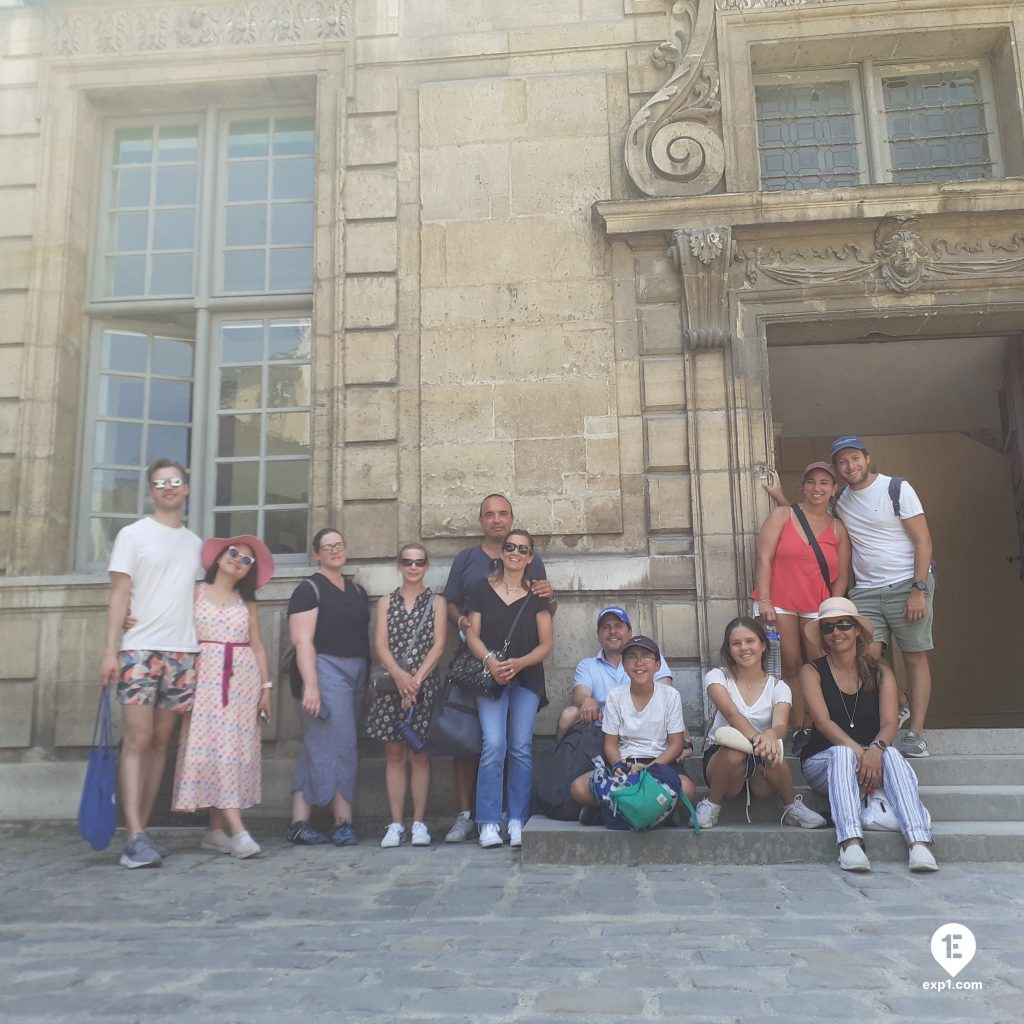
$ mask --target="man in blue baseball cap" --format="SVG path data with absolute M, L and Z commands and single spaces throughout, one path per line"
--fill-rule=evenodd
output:
M 607 606 L 597 614 L 596 622 L 598 639 L 601 649 L 597 656 L 585 658 L 578 663 L 575 673 L 571 702 L 562 712 L 558 722 L 556 738 L 560 739 L 576 722 L 591 723 L 600 722 L 608 692 L 629 682 L 622 664 L 622 650 L 633 635 L 628 613 L 620 606 Z M 663 658 L 654 676 L 655 681 L 672 682 L 672 672 Z

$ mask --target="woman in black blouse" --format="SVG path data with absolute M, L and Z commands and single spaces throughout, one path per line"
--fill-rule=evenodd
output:
M 476 817 L 480 830 L 479 844 L 484 848 L 502 845 L 499 827 L 501 818 L 504 765 L 508 754 L 508 833 L 511 847 L 521 846 L 523 825 L 528 817 L 532 783 L 532 740 L 536 714 L 546 703 L 543 662 L 552 650 L 552 618 L 547 602 L 530 595 L 529 567 L 533 560 L 534 543 L 530 533 L 519 529 L 511 531 L 503 540 L 499 566 L 489 577 L 471 586 L 467 594 L 467 611 L 470 625 L 465 642 L 474 656 L 482 660 L 502 692 L 498 698 L 478 697 L 477 702 L 483 737 L 483 747 L 478 771 Z M 512 628 L 520 608 L 524 612 Z
M 329 528 L 317 532 L 312 544 L 319 571 L 299 584 L 290 600 L 288 610 L 290 634 L 303 684 L 301 701 L 303 733 L 303 745 L 297 761 L 292 786 L 292 823 L 287 832 L 289 841 L 302 845 L 317 845 L 331 841 L 337 846 L 353 845 L 358 841 L 352 829 L 352 809 L 357 767 L 356 711 L 369 657 L 369 605 L 366 590 L 341 574 L 347 558 L 345 542 L 339 531 Z M 329 839 L 308 824 L 312 806 L 329 806 L 333 810 L 334 826 Z

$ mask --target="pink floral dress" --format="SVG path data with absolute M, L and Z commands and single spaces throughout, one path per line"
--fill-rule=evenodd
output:
M 197 663 L 197 685 L 193 709 L 183 722 L 174 787 L 173 808 L 177 811 L 193 811 L 204 807 L 246 809 L 261 802 L 261 738 L 257 716 L 261 682 L 259 670 L 249 642 L 249 610 L 242 600 L 229 607 L 219 607 L 206 599 L 207 585 L 200 584 L 195 601 L 195 626 L 200 648 Z M 230 650 L 231 674 L 226 679 L 224 669 Z

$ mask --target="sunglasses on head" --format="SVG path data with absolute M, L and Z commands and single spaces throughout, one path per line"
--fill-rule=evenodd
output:
M 847 632 L 854 628 L 856 624 L 853 620 L 841 620 L 833 622 L 824 622 L 820 624 L 820 631 L 822 635 L 827 636 L 838 630 L 842 632 Z
M 151 480 L 151 487 L 156 490 L 162 490 L 168 487 L 176 488 L 181 487 L 184 483 L 184 479 L 180 477 L 171 477 L 171 478 Z
M 415 559 L 411 558 L 399 558 L 398 561 L 400 566 L 407 567 L 415 567 L 420 568 L 424 567 L 428 564 L 426 558 Z
M 532 548 L 527 545 L 519 544 L 519 545 L 509 542 L 504 542 L 501 549 L 506 553 L 510 553 L 517 552 L 524 556 L 532 554 Z
M 233 546 L 228 547 L 226 552 L 229 557 L 239 560 L 244 566 L 248 567 L 255 563 L 255 558 L 251 556 L 241 554 L 239 549 Z

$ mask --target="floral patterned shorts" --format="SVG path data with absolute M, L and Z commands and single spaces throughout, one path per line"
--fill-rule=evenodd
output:
M 117 689 L 117 701 L 123 705 L 152 706 L 182 712 L 188 711 L 193 704 L 196 684 L 195 653 L 142 650 L 120 651 L 121 669 Z

